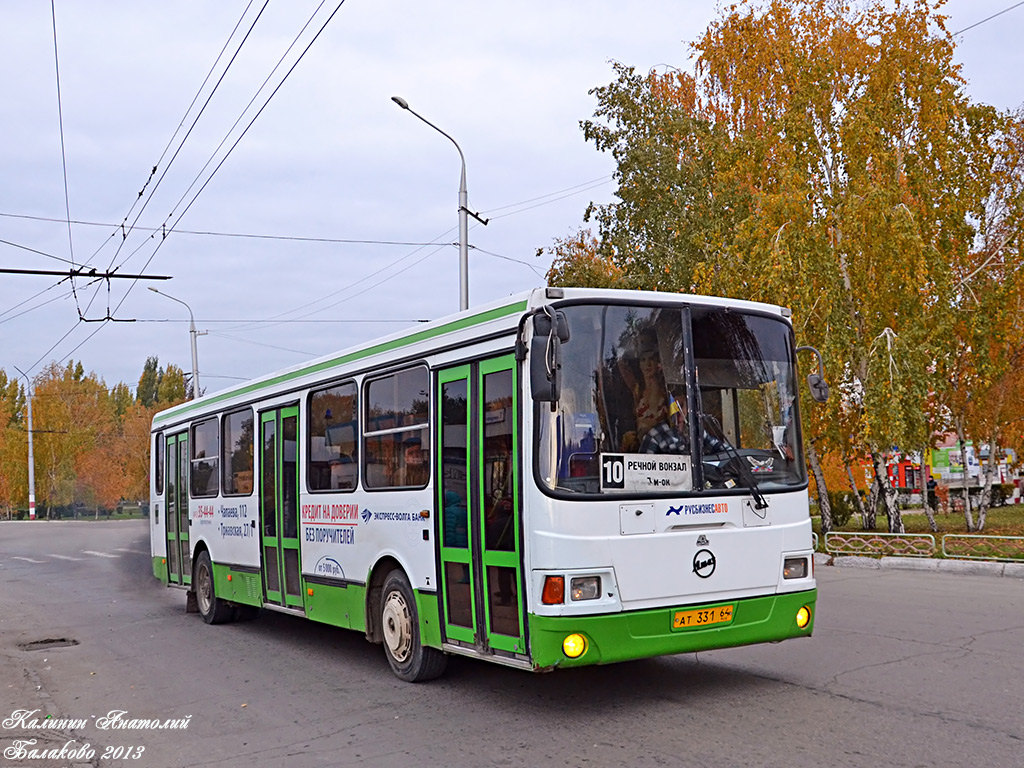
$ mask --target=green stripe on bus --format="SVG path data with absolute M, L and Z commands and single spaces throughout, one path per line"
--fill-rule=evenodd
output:
M 202 398 L 170 409 L 159 415 L 162 421 L 183 415 L 191 411 L 242 395 L 254 392 L 311 374 L 323 371 L 333 367 L 430 339 L 524 311 L 528 305 L 528 301 L 521 301 L 457 320 L 435 328 L 417 332 L 401 338 L 379 344 L 345 355 L 316 363 L 295 371 L 282 374 L 269 379 L 242 386 L 209 398 Z
M 734 618 L 729 624 L 681 631 L 672 628 L 674 612 L 680 608 L 666 608 L 592 616 L 566 616 L 556 617 L 529 615 L 531 657 L 535 667 L 541 669 L 599 664 L 775 641 L 812 635 L 817 589 L 765 597 L 709 602 L 708 607 L 732 603 L 735 607 Z M 571 633 L 581 633 L 587 640 L 587 650 L 578 659 L 570 659 L 562 652 L 562 641 Z M 812 622 L 802 630 L 796 626 L 795 616 L 802 605 L 811 608 Z M 688 610 L 703 606 L 685 606 Z

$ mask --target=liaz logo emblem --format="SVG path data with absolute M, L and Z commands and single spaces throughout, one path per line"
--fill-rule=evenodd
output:
M 361 517 L 364 523 L 368 522 L 372 515 L 371 511 L 367 508 L 363 508 L 365 509 L 361 512 Z
M 709 578 L 714 573 L 716 566 L 716 560 L 715 556 L 710 550 L 702 549 L 695 554 L 693 561 L 693 573 L 703 579 Z
M 699 546 L 707 546 L 709 542 L 705 535 L 701 534 L 698 538 L 696 544 Z
M 762 460 L 759 460 L 751 456 L 746 456 L 747 459 L 751 466 L 751 470 L 754 474 L 761 473 L 769 473 L 774 471 L 774 458 L 770 457 Z

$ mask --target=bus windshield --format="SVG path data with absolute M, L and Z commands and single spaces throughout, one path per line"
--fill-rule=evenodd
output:
M 755 488 L 763 492 L 789 490 L 807 483 L 798 424 L 794 347 L 791 327 L 780 318 L 718 307 L 595 305 L 562 306 L 571 334 L 561 348 L 562 379 L 559 399 L 553 408 L 547 403 L 538 404 L 538 468 L 541 484 L 554 491 L 585 494 L 714 493 Z

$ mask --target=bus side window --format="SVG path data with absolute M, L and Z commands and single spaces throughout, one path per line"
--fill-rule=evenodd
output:
M 254 419 L 251 409 L 247 408 L 224 415 L 223 421 L 223 431 L 221 463 L 224 475 L 222 481 L 224 495 L 250 495 L 253 489 Z
M 307 454 L 307 481 L 310 491 L 338 490 L 352 490 L 356 487 L 358 471 L 357 414 L 357 387 L 354 381 L 312 392 L 309 397 L 309 444 Z
M 192 428 L 192 438 L 190 442 L 191 458 L 191 494 L 193 498 L 217 496 L 219 488 L 219 431 L 217 418 L 213 417 L 195 424 Z
M 427 485 L 430 473 L 429 428 L 429 379 L 426 367 L 419 366 L 370 381 L 366 385 L 366 402 L 364 442 L 364 454 L 367 458 L 365 483 L 367 488 L 421 488 Z

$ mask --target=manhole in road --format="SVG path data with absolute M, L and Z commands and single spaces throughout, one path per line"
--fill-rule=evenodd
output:
M 43 650 L 53 648 L 73 646 L 78 645 L 78 641 L 67 638 L 49 638 L 47 639 L 21 643 L 17 643 L 19 648 L 26 651 Z

